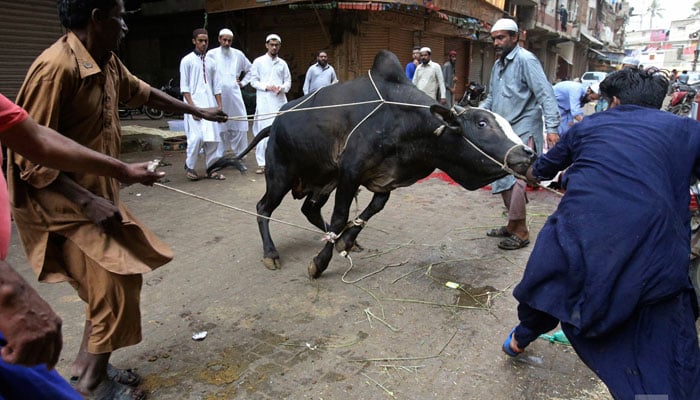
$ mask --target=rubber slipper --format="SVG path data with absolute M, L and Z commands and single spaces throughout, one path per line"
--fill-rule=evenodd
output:
M 503 343 L 502 348 L 503 352 L 510 356 L 511 357 L 516 357 L 521 353 L 523 352 L 522 348 L 517 351 L 512 349 L 511 344 L 514 334 L 516 328 L 513 328 Z
M 199 180 L 200 178 L 196 171 L 192 169 L 186 167 L 186 175 L 189 180 L 194 181 Z
M 514 250 L 526 247 L 530 243 L 529 239 L 520 239 L 517 235 L 513 234 L 500 241 L 498 245 L 499 249 L 510 250 Z
M 225 180 L 226 178 L 225 176 L 217 172 L 213 172 L 207 175 L 207 179 L 220 180 Z
M 141 381 L 140 375 L 134 372 L 130 369 L 122 369 L 114 367 L 112 364 L 107 364 L 107 376 L 110 380 L 129 386 L 135 387 L 139 385 Z
M 492 229 L 485 234 L 490 237 L 509 237 L 512 233 L 508 232 L 505 226 L 500 226 L 502 227 Z

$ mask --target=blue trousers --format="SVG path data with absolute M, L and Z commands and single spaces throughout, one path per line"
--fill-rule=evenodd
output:
M 700 351 L 695 324 L 697 309 L 694 292 L 690 290 L 665 300 L 642 307 L 622 326 L 604 336 L 589 338 L 576 333 L 572 325 L 562 323 L 562 329 L 581 359 L 606 385 L 615 399 L 634 400 L 636 395 L 652 395 L 667 396 L 667 400 L 700 400 Z M 517 307 L 520 322 L 514 334 L 520 348 L 524 348 L 541 334 L 554 329 L 559 321 L 550 315 L 521 304 Z
M 0 400 L 80 400 L 84 398 L 75 391 L 65 379 L 60 376 L 56 370 L 48 370 L 45 365 L 40 365 L 32 367 L 28 367 L 6 363 L 0 357 Z M 7 345 L 5 340 L 0 332 L 0 347 Z

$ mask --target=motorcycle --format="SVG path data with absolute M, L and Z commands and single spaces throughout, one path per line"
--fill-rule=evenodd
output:
M 457 104 L 464 107 L 469 106 L 474 107 L 478 107 L 481 101 L 483 101 L 486 97 L 486 87 L 483 85 L 474 82 L 470 82 L 467 86 L 463 96 L 461 100 Z
M 138 108 L 134 109 L 128 108 L 122 104 L 119 104 L 118 113 L 120 118 L 123 119 L 128 117 L 133 119 L 133 115 L 138 114 L 144 114 L 151 119 L 155 120 L 162 119 L 165 113 L 161 110 L 144 105 Z
M 183 100 L 183 96 L 180 90 L 180 86 L 173 86 L 174 79 L 172 77 L 165 86 L 163 86 L 159 89 L 169 95 L 182 101 Z M 164 112 L 165 117 L 172 117 L 176 113 L 170 112 Z
M 672 87 L 672 96 L 668 106 L 665 110 L 680 116 L 689 116 L 693 103 L 697 94 L 697 90 L 691 86 L 678 83 L 674 83 Z

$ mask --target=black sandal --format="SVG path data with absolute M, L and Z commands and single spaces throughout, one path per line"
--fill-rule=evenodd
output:
M 505 250 L 513 250 L 520 249 L 526 247 L 530 243 L 529 239 L 523 239 L 519 238 L 516 234 L 512 234 L 501 241 L 498 245 L 499 248 Z
M 490 237 L 507 237 L 511 236 L 511 233 L 507 231 L 507 230 L 505 226 L 500 226 L 502 227 L 492 229 L 485 234 Z

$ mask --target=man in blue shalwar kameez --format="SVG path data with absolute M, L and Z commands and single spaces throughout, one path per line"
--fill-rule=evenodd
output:
M 502 350 L 514 357 L 541 334 L 555 328 L 559 324 L 581 359 L 601 378 L 615 399 L 635 399 L 635 395 L 666 395 L 668 399 L 700 399 L 700 351 L 695 323 L 698 313 L 693 289 L 688 277 L 690 245 L 689 210 L 689 184 L 693 176 L 700 176 L 700 122 L 659 110 L 667 90 L 668 80 L 654 70 L 623 69 L 608 76 L 600 85 L 601 93 L 611 102 L 609 111 L 594 114 L 571 128 L 549 152 L 538 159 L 528 174 L 531 180 L 553 179 L 557 172 L 566 169 L 563 181 L 566 192 L 554 214 L 550 216 L 540 233 L 521 281 L 514 291 L 520 322 L 504 342 Z

